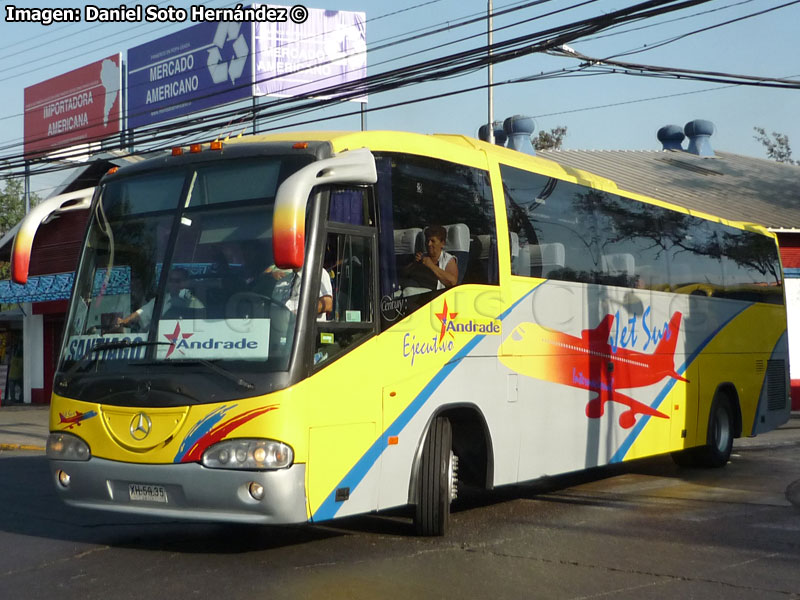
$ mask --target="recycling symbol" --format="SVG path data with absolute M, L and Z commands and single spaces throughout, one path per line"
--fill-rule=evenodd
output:
M 217 27 L 212 46 L 208 51 L 207 64 L 212 80 L 215 84 L 224 83 L 229 77 L 232 84 L 241 76 L 244 70 L 249 50 L 245 36 L 240 31 L 242 23 L 230 22 L 220 22 Z M 223 61 L 221 50 L 228 41 L 233 41 L 234 57 L 228 62 Z

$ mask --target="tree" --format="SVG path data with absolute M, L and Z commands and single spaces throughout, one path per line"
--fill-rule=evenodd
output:
M 25 214 L 25 208 L 23 184 L 20 179 L 6 179 L 3 183 L 3 188 L 0 192 L 0 237 L 4 235 L 20 221 Z
M 15 179 L 7 178 L 2 183 L 2 188 L 0 191 L 0 238 L 14 227 L 25 216 L 25 207 L 23 183 L 21 179 Z M 0 280 L 9 279 L 9 263 L 0 261 Z M 38 199 L 35 194 L 31 194 L 31 205 L 34 205 Z
M 536 151 L 546 150 L 556 150 L 560 149 L 567 132 L 567 126 L 558 126 L 548 131 L 540 130 L 532 142 Z
M 759 127 L 753 127 L 757 134 L 753 137 L 765 147 L 768 158 L 783 163 L 796 165 L 800 163 L 792 159 L 792 151 L 790 145 L 788 136 L 777 132 L 772 132 L 769 137 L 763 128 Z

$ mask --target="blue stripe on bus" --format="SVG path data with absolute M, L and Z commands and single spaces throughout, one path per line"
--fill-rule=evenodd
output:
M 628 436 L 623 442 L 609 461 L 609 464 L 622 462 L 628 452 L 651 418 L 650 415 L 642 415 Z M 675 370 L 680 376 L 687 370 L 689 366 L 699 355 L 706 346 L 716 337 L 718 333 L 743 312 L 752 306 L 752 303 L 735 313 L 712 333 L 708 338 L 701 343 L 698 347 L 680 367 Z M 677 382 L 675 379 L 670 379 L 652 403 L 651 408 L 658 409 L 661 404 Z
M 453 360 L 447 363 L 421 391 L 409 405 L 372 445 L 340 482 L 334 488 L 318 509 L 312 516 L 312 521 L 320 521 L 334 518 L 343 503 L 335 501 L 336 490 L 343 487 L 348 487 L 352 492 L 361 482 L 387 447 L 389 437 L 399 435 L 439 386 L 460 363 L 486 336 L 479 335 L 474 337 L 454 356 Z M 511 312 L 515 308 L 536 289 L 537 286 L 497 317 L 501 321 L 507 317 Z

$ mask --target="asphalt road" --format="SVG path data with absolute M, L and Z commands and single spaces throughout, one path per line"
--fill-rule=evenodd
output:
M 800 599 L 800 419 L 794 419 L 781 430 L 736 444 L 730 465 L 720 470 L 678 469 L 667 456 L 472 496 L 463 501 L 454 515 L 450 536 L 424 540 L 413 536 L 409 518 L 401 512 L 348 519 L 317 526 L 265 528 L 142 519 L 63 507 L 51 489 L 46 462 L 40 452 L 0 452 L 0 599 L 182 598 L 404 598 L 601 598 Z

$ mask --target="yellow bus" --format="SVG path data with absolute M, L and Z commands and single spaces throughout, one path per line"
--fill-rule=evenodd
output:
M 442 535 L 447 527 L 451 504 L 462 486 L 493 487 L 664 453 L 685 465 L 722 466 L 728 461 L 734 438 L 768 431 L 789 419 L 788 350 L 782 273 L 774 236 L 754 225 L 727 222 L 618 189 L 613 182 L 536 157 L 462 136 L 377 132 L 286 133 L 182 148 L 106 175 L 95 192 L 54 385 L 47 451 L 58 495 L 74 506 L 165 516 L 267 524 L 308 522 L 411 505 L 418 534 Z M 22 225 L 14 247 L 14 277 L 22 282 L 40 213 Z

